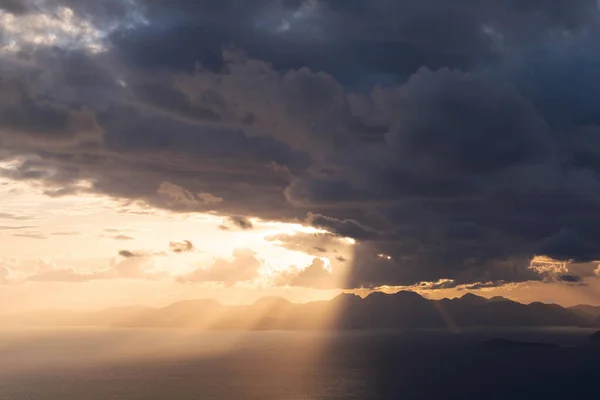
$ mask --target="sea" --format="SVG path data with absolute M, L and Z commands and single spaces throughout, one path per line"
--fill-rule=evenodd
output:
M 274 400 L 351 399 L 364 400 L 393 399 L 544 399 L 600 399 L 600 348 L 589 341 L 592 330 L 564 328 L 526 329 L 497 329 L 319 332 L 308 331 L 206 332 L 160 329 L 61 328 L 0 329 L 0 400 L 150 400 L 198 400 L 225 399 Z M 488 341 L 498 338 L 516 341 L 502 344 Z M 534 342 L 545 344 L 536 346 L 525 344 Z

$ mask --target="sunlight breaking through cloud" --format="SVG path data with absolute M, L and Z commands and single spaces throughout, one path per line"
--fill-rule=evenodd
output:
M 544 256 L 536 256 L 531 260 L 529 268 L 535 271 L 541 275 L 549 275 L 553 276 L 564 273 L 568 272 L 567 266 L 569 262 L 562 261 L 558 261 L 548 257 Z
M 72 8 L 61 6 L 52 8 L 45 1 L 33 2 L 35 11 L 22 14 L 15 14 L 0 9 L 0 31 L 2 39 L 0 46 L 0 53 L 16 53 L 23 50 L 42 47 L 57 47 L 67 49 L 81 49 L 94 53 L 107 51 L 106 39 L 110 34 L 121 28 L 131 28 L 138 25 L 147 23 L 139 11 L 136 4 L 132 0 L 127 0 L 123 3 L 132 11 L 125 17 L 99 25 L 84 17 L 76 14 Z

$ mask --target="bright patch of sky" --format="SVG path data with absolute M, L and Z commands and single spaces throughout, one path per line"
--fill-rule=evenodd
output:
M 11 53 L 42 47 L 58 47 L 66 49 L 82 49 L 94 53 L 106 51 L 106 39 L 110 34 L 119 29 L 128 28 L 147 23 L 138 10 L 136 4 L 130 0 L 125 0 L 125 4 L 132 10 L 126 17 L 106 22 L 100 25 L 75 13 L 73 9 L 64 6 L 56 7 L 50 7 L 43 1 L 31 2 L 35 7 L 29 12 L 22 14 L 14 14 L 0 9 L 0 31 L 1 35 L 0 52 Z

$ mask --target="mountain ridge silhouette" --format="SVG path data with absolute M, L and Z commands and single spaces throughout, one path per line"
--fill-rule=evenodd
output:
M 374 292 L 363 298 L 354 294 L 341 294 L 330 300 L 301 303 L 294 303 L 279 297 L 262 298 L 249 305 L 223 305 L 212 299 L 183 300 L 160 308 L 140 306 L 115 307 L 97 311 L 81 312 L 58 310 L 39 311 L 0 317 L 0 322 L 17 325 L 134 327 L 167 328 L 188 328 L 212 330 L 290 330 L 335 329 L 342 330 L 365 329 L 455 328 L 468 327 L 538 327 L 553 326 L 576 327 L 600 327 L 600 320 L 594 306 L 578 306 L 566 308 L 559 305 L 536 302 L 529 304 L 523 304 L 502 297 L 486 298 L 469 293 L 459 298 L 435 300 L 426 299 L 414 291 L 400 291 L 395 293 Z

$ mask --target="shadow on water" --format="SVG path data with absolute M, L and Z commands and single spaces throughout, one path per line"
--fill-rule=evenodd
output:
M 11 371 L 10 362 L 33 354 L 24 341 L 15 348 L 0 347 L 4 367 L 0 368 L 0 399 L 52 399 L 77 398 L 89 400 L 104 399 L 254 399 L 258 400 L 303 399 L 530 399 L 599 398 L 600 388 L 597 384 L 599 349 L 587 343 L 588 331 L 576 330 L 541 331 L 537 330 L 521 331 L 475 330 L 460 334 L 452 334 L 445 331 L 424 330 L 400 332 L 254 332 L 232 338 L 227 337 L 231 333 L 189 333 L 187 342 L 177 351 L 152 351 L 152 342 L 141 342 L 139 347 L 149 347 L 119 358 L 102 357 L 94 351 L 99 333 L 87 332 L 69 336 L 66 332 L 36 339 L 45 350 L 44 359 L 34 367 Z M 555 347 L 486 347 L 485 340 L 499 336 L 520 340 L 538 339 L 563 345 Z M 171 340 L 182 342 L 172 331 L 153 332 L 154 347 Z M 117 340 L 122 331 L 102 331 L 101 337 Z M 228 352 L 209 351 L 219 346 L 226 341 Z M 308 359 L 305 354 L 317 354 L 321 355 Z

